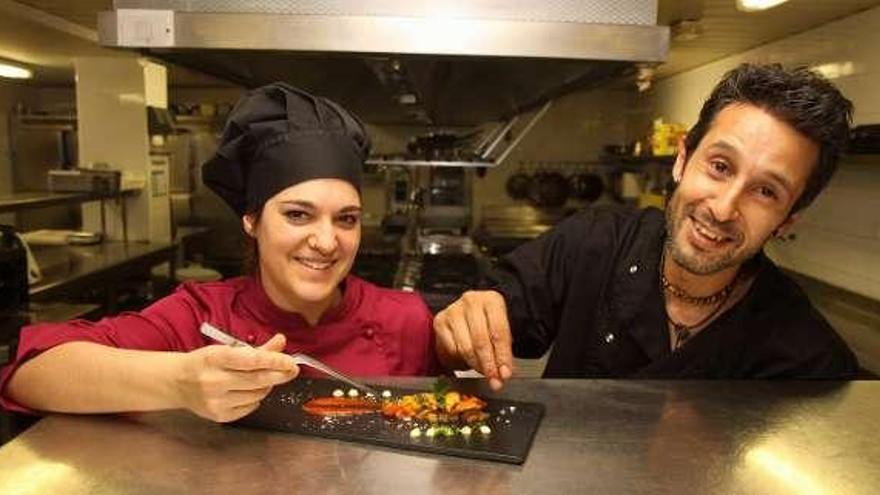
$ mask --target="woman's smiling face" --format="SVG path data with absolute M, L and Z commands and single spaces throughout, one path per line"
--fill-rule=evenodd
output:
M 338 287 L 351 268 L 358 250 L 361 236 L 361 204 L 359 192 L 349 182 L 337 179 L 315 179 L 296 184 L 281 191 L 266 202 L 260 213 L 245 215 L 243 221 L 246 233 L 257 241 L 259 261 L 258 267 L 263 287 L 269 297 L 279 308 L 304 314 L 321 313 L 332 305 L 338 294 Z

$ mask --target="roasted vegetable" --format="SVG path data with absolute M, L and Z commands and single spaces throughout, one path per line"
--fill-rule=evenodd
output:
M 471 422 L 484 420 L 489 415 L 482 411 L 486 406 L 486 402 L 474 396 L 464 395 L 454 391 L 450 391 L 443 394 L 431 393 L 425 393 L 405 395 L 393 400 L 385 401 L 382 407 L 382 413 L 387 417 L 401 419 L 419 419 L 434 423 Z

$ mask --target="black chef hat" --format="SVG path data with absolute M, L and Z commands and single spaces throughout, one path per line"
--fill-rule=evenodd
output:
M 231 206 L 238 215 L 257 210 L 270 198 L 287 187 L 308 180 L 322 178 L 335 178 L 347 181 L 360 191 L 362 166 L 370 150 L 370 141 L 360 120 L 337 104 L 325 98 L 315 96 L 284 83 L 272 83 L 249 92 L 241 98 L 229 115 L 217 153 L 201 167 L 203 182 Z

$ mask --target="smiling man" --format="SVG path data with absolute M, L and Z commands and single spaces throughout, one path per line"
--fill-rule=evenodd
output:
M 831 83 L 804 69 L 787 70 L 778 65 L 743 65 L 726 74 L 703 105 L 698 122 L 680 145 L 672 176 L 676 186 L 665 211 L 618 206 L 591 209 L 570 218 L 538 239 L 515 250 L 500 262 L 491 291 L 470 291 L 435 317 L 438 353 L 448 366 L 473 368 L 485 374 L 497 389 L 513 372 L 512 356 L 537 357 L 552 347 L 544 377 L 723 378 L 849 378 L 859 369 L 854 355 L 796 285 L 763 254 L 762 248 L 771 237 L 782 235 L 829 182 L 848 137 L 852 106 Z

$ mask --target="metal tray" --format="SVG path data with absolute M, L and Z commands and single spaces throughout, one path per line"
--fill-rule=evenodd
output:
M 240 425 L 378 445 L 392 448 L 517 464 L 524 462 L 544 413 L 543 404 L 483 397 L 488 403 L 486 410 L 491 416 L 487 423 L 492 432 L 486 435 L 476 432 L 468 436 L 460 435 L 410 438 L 410 432 L 415 425 L 410 422 L 386 419 L 377 413 L 357 416 L 328 418 L 309 414 L 302 410 L 302 404 L 315 397 L 330 396 L 335 389 L 348 390 L 336 381 L 300 378 L 276 388 L 263 402 L 259 409 L 236 423 Z M 387 388 L 394 396 L 425 391 Z

